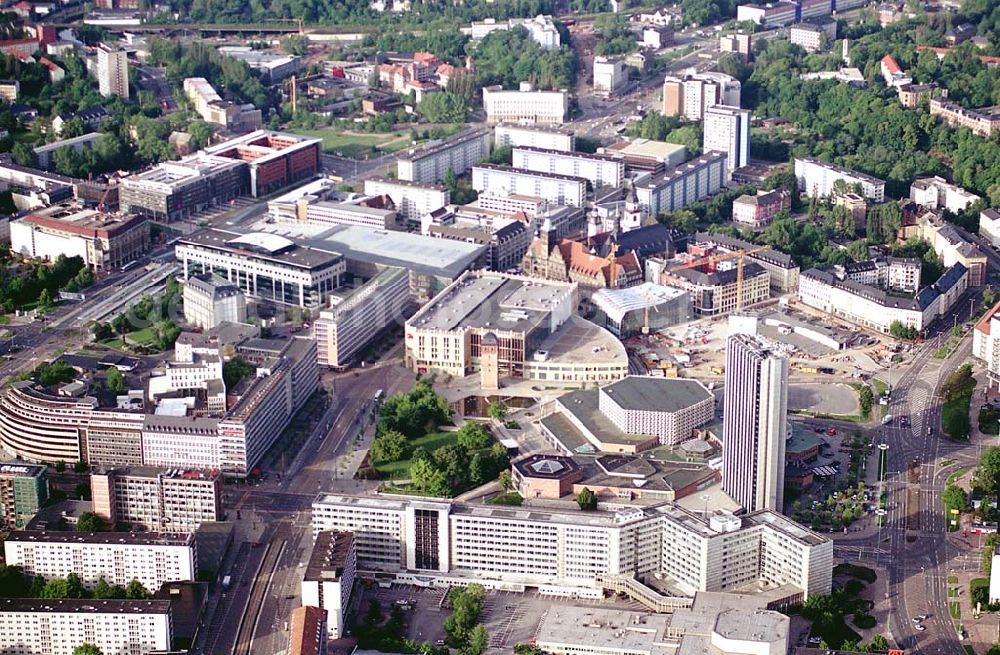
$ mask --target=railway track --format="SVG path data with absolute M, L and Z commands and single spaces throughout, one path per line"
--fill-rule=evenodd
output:
M 237 637 L 231 655 L 251 655 L 254 637 L 265 598 L 278 563 L 287 543 L 285 539 L 280 539 L 276 537 L 267 544 L 261 565 L 253 581 L 245 612 L 242 614 L 237 632 Z

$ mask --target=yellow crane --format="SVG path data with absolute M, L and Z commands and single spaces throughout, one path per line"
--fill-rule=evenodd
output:
M 770 250 L 770 246 L 765 245 L 749 249 L 735 251 L 715 254 L 693 260 L 689 262 L 671 267 L 665 272 L 670 273 L 682 270 L 699 267 L 703 265 L 715 263 L 732 259 L 738 259 L 737 266 L 737 300 L 736 311 L 742 310 L 743 297 L 742 293 L 743 279 L 743 268 L 746 257 L 757 253 Z

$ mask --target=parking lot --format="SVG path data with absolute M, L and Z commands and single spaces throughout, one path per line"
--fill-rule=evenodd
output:
M 487 591 L 480 620 L 490 634 L 490 650 L 509 652 L 515 644 L 527 642 L 535 637 L 539 625 L 552 605 L 601 606 L 607 608 L 638 611 L 646 611 L 644 607 L 632 600 L 616 597 L 610 597 L 600 600 L 565 599 L 540 595 L 535 589 L 523 593 L 504 591 Z M 385 612 L 398 600 L 415 601 L 410 609 L 404 611 L 407 637 L 421 643 L 425 641 L 433 644 L 444 637 L 443 624 L 450 612 L 444 602 L 447 590 L 443 588 L 420 587 L 413 585 L 393 585 L 388 588 L 375 586 L 362 592 L 360 610 L 362 617 L 371 599 L 377 599 Z

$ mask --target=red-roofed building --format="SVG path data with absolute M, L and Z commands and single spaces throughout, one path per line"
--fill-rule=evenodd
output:
M 439 85 L 443 88 L 447 89 L 457 79 L 471 75 L 471 70 L 467 68 L 456 67 L 450 64 L 443 64 L 437 67 L 436 73 Z
M 26 38 L 20 39 L 0 40 L 0 51 L 8 55 L 13 56 L 23 61 L 34 60 L 32 56 L 39 48 L 38 43 L 35 39 Z
M 583 243 L 567 239 L 555 240 L 555 230 L 543 227 L 542 232 L 532 242 L 522 262 L 522 268 L 527 275 L 567 282 L 577 282 L 581 287 L 590 289 L 611 288 L 623 288 L 635 285 L 642 281 L 642 268 L 634 251 L 615 257 L 613 263 L 609 259 L 592 254 Z
M 291 613 L 288 655 L 325 655 L 328 651 L 328 643 L 326 623 L 326 612 L 318 607 L 306 606 L 294 609 Z
M 887 86 L 893 87 L 897 87 L 903 84 L 911 83 L 913 80 L 904 74 L 903 70 L 891 55 L 885 55 L 880 62 L 880 70 Z
M 45 57 L 41 57 L 38 61 L 39 64 L 47 68 L 49 72 L 50 82 L 55 83 L 61 81 L 65 76 L 65 71 L 55 63 Z

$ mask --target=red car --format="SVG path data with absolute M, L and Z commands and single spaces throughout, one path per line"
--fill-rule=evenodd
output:
M 826 435 L 830 437 L 836 436 L 837 435 L 837 431 L 835 428 L 831 428 L 826 431 Z

